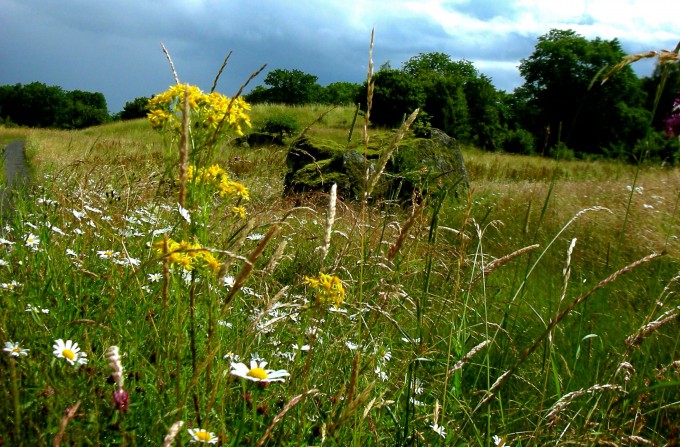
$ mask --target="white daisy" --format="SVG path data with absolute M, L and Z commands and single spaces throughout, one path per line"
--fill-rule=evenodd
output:
M 26 246 L 36 251 L 38 246 L 40 242 L 40 238 L 32 233 L 27 234 L 24 239 Z
M 188 223 L 190 224 L 191 222 L 190 212 L 178 203 L 178 209 L 179 213 L 184 220 Z
M 68 340 L 65 343 L 62 339 L 58 339 L 53 346 L 53 354 L 58 358 L 64 358 L 72 365 L 78 364 L 83 365 L 87 363 L 86 354 L 80 351 L 78 344 Z
M 191 435 L 192 439 L 189 443 L 198 443 L 215 444 L 219 441 L 215 434 L 204 429 L 197 428 L 195 429 L 188 429 L 188 433 Z
M 429 426 L 433 429 L 432 430 L 443 438 L 446 438 L 446 434 L 445 429 L 444 427 L 437 424 L 436 422 Z
M 162 279 L 162 274 L 158 273 L 151 273 L 153 274 L 148 274 L 148 280 L 153 283 L 158 282 Z
M 9 342 L 5 342 L 5 346 L 3 350 L 9 353 L 7 354 L 11 357 L 27 356 L 29 349 L 25 349 L 20 347 L 18 342 L 13 342 L 7 341 Z
M 243 363 L 232 363 L 231 366 L 232 367 L 231 374 L 242 378 L 256 382 L 261 382 L 265 383 L 272 382 L 283 382 L 286 380 L 283 378 L 291 375 L 285 370 L 273 370 L 265 369 L 268 362 L 264 361 L 250 360 L 250 368 Z

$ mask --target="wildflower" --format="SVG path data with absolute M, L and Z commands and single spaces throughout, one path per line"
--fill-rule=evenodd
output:
M 9 342 L 5 342 L 5 346 L 2 351 L 6 351 L 10 357 L 27 356 L 29 349 L 25 349 L 20 347 L 18 342 L 13 342 L 7 341 Z
M 246 218 L 246 214 L 245 209 L 243 206 L 231 206 L 230 210 L 234 216 L 240 218 L 240 219 L 244 219 Z
M 446 438 L 446 434 L 445 429 L 444 427 L 439 425 L 436 422 L 430 425 L 430 426 L 435 433 L 439 435 L 443 438 Z
M 494 445 L 499 446 L 501 445 L 502 441 L 502 440 L 499 436 L 495 435 L 493 435 L 492 439 L 494 443 Z
M 111 346 L 106 350 L 106 355 L 108 362 L 109 367 L 113 369 L 114 373 L 113 374 L 114 379 L 118 387 L 121 389 L 123 388 L 124 380 L 124 370 L 119 353 L 119 348 L 116 346 Z
M 250 361 L 250 368 L 243 363 L 232 363 L 231 368 L 232 366 L 231 374 L 242 378 L 256 382 L 268 383 L 269 382 L 283 382 L 286 380 L 283 378 L 291 375 L 285 370 L 271 370 L 265 369 L 267 362 L 261 360 L 259 361 L 254 359 Z
M 15 280 L 13 280 L 9 283 L 2 283 L 0 284 L 0 288 L 7 291 L 13 291 L 17 288 L 23 286 L 23 284 L 19 283 Z
M 223 358 L 232 362 L 238 362 L 240 358 L 239 357 L 238 355 L 230 351 Z
M 129 408 L 129 393 L 125 390 L 122 387 L 113 391 L 113 398 L 116 405 L 119 411 L 123 412 L 127 412 Z
M 200 443 L 215 444 L 219 441 L 215 434 L 204 429 L 197 428 L 195 429 L 188 429 L 188 433 L 191 435 L 192 439 L 189 443 Z
M 31 233 L 27 234 L 24 239 L 26 246 L 34 250 L 37 250 L 38 244 L 39 246 L 40 241 L 39 237 Z
M 374 371 L 375 373 L 383 382 L 388 380 L 388 376 L 385 371 L 382 370 L 380 366 L 376 366 L 375 370 Z
M 179 204 L 177 204 L 179 213 L 184 220 L 189 224 L 191 224 L 191 221 L 190 212 Z
M 253 233 L 246 236 L 246 240 L 257 241 L 258 241 L 264 238 L 264 235 L 260 233 Z
M 49 313 L 49 309 L 38 307 L 40 306 L 33 306 L 29 303 L 24 311 L 28 312 L 41 313 L 47 314 Z
M 340 305 L 344 300 L 345 292 L 342 282 L 337 276 L 333 276 L 320 272 L 317 279 L 305 276 L 304 282 L 314 288 L 316 301 L 322 304 L 335 304 L 336 307 Z
M 158 282 L 162 279 L 162 275 L 159 273 L 155 273 L 151 274 L 148 274 L 148 280 L 151 282 Z
M 62 339 L 58 339 L 53 346 L 53 354 L 58 358 L 64 358 L 72 365 L 77 365 L 75 364 L 83 365 L 87 363 L 86 354 L 80 351 L 78 344 L 68 340 L 65 343 Z
M 346 341 L 345 344 L 346 345 L 348 349 L 352 350 L 356 350 L 358 347 L 358 345 L 350 341 Z
M 97 251 L 97 255 L 98 255 L 100 259 L 109 259 L 117 257 L 120 253 L 119 252 L 115 252 L 111 250 L 104 250 L 102 251 Z
M 227 287 L 231 288 L 235 284 L 235 280 L 233 276 L 225 276 L 223 279 L 223 283 L 225 287 Z
M 678 92 L 678 95 L 674 101 L 673 106 L 669 115 L 664 121 L 665 132 L 666 136 L 672 137 L 673 136 L 677 137 L 680 136 L 680 92 Z
M 9 240 L 0 237 L 0 245 L 10 245 L 10 246 L 15 244 L 15 243 Z

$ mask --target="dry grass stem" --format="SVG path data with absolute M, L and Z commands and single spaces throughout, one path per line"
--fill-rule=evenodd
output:
M 453 375 L 456 371 L 462 368 L 466 362 L 470 360 L 473 356 L 491 342 L 490 340 L 485 340 L 474 347 L 458 361 L 448 373 L 449 376 Z
M 550 425 L 553 426 L 556 422 L 558 415 L 564 410 L 576 399 L 584 395 L 591 394 L 603 391 L 612 391 L 627 394 L 624 389 L 617 385 L 606 384 L 604 385 L 595 385 L 587 389 L 583 389 L 568 393 L 561 397 L 551 408 L 546 418 L 551 420 Z
M 77 402 L 74 406 L 68 408 L 64 417 L 61 418 L 58 431 L 53 443 L 53 447 L 59 447 L 61 441 L 63 437 L 68 423 L 75 415 L 80 406 L 81 402 Z
M 179 203 L 183 209 L 185 207 L 187 171 L 188 163 L 189 141 L 190 138 L 189 133 L 189 86 L 188 83 L 185 87 L 185 92 L 182 113 L 182 130 L 179 147 L 180 153 L 179 167 L 180 177 L 180 192 Z
M 218 81 L 223 71 L 226 66 L 229 59 L 232 54 L 233 51 L 229 51 L 217 73 L 212 85 L 210 91 L 212 94 L 215 90 L 217 86 Z
M 612 274 L 600 282 L 593 288 L 573 301 L 569 306 L 550 320 L 542 334 L 538 337 L 532 345 L 524 350 L 515 364 L 508 370 L 501 375 L 488 390 L 488 394 L 477 406 L 474 411 L 475 412 L 490 401 L 494 390 L 500 387 L 504 382 L 519 366 L 524 360 L 540 346 L 543 341 L 552 331 L 555 326 L 560 322 L 577 306 L 585 301 L 596 292 L 608 284 L 616 280 L 619 276 L 632 270 L 665 254 L 663 253 L 653 253 L 645 257 L 628 265 Z
M 324 234 L 324 238 L 322 247 L 322 251 L 321 262 L 323 263 L 327 255 L 330 245 L 332 232 L 332 228 L 335 220 L 336 211 L 337 191 L 337 185 L 338 184 L 334 183 L 331 188 L 330 192 L 328 209 L 326 219 L 326 225 Z
M 162 51 L 163 51 L 169 63 L 175 82 L 178 86 L 180 83 L 179 78 L 176 71 L 172 60 L 168 51 L 162 42 L 161 43 Z
M 258 440 L 257 447 L 262 446 L 271 435 L 272 431 L 278 422 L 281 421 L 288 411 L 297 404 L 303 399 L 308 396 L 313 395 L 318 393 L 318 389 L 311 389 L 301 394 L 296 396 L 289 401 L 284 407 L 274 418 L 271 423 L 267 428 L 265 432 L 262 437 Z
M 481 272 L 473 279 L 472 283 L 474 284 L 481 280 L 483 276 L 489 275 L 491 273 L 497 268 L 502 266 L 506 264 L 511 260 L 516 257 L 535 249 L 539 248 L 541 246 L 538 244 L 534 244 L 517 250 L 516 251 L 495 260 L 489 263 L 484 266 L 483 272 Z
M 395 135 L 389 147 L 384 151 L 382 153 L 375 165 L 373 173 L 368 178 L 366 190 L 364 194 L 365 200 L 369 197 L 383 172 L 388 161 L 406 132 L 415 120 L 420 110 L 416 108 L 401 126 Z
M 274 224 L 266 234 L 255 249 L 251 252 L 238 275 L 236 277 L 233 284 L 222 305 L 221 318 L 223 318 L 226 313 L 229 304 L 236 294 L 245 283 L 248 277 L 252 271 L 255 263 L 262 253 L 269 242 L 279 231 L 279 224 Z
M 170 428 L 168 432 L 163 441 L 162 447 L 170 447 L 175 439 L 184 423 L 183 421 L 176 421 Z
M 397 239 L 390 247 L 387 257 L 388 260 L 392 261 L 399 251 L 407 237 L 413 224 L 419 219 L 426 205 L 426 200 L 424 200 L 414 208 L 411 215 L 400 230 L 399 235 Z
M 680 306 L 678 306 L 665 312 L 655 320 L 648 323 L 639 329 L 637 333 L 626 338 L 625 344 L 631 346 L 631 347 L 638 346 L 652 333 L 659 328 L 667 324 L 676 320 L 680 314 Z

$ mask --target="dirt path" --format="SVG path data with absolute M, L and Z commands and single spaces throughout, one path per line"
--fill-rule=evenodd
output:
M 0 213 L 3 219 L 7 216 L 12 207 L 11 202 L 11 195 L 13 190 L 21 189 L 22 187 L 27 185 L 29 181 L 29 177 L 24 150 L 24 142 L 20 140 L 9 142 L 4 151 L 4 164 L 7 183 L 4 188 L 0 188 L 0 192 L 2 212 Z

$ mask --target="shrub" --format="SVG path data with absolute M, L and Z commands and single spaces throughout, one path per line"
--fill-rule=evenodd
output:
M 300 130 L 300 126 L 295 117 L 286 113 L 278 113 L 267 118 L 263 124 L 261 130 L 263 133 L 277 134 L 283 137 L 287 135 L 290 136 L 297 134 Z
M 506 152 L 518 154 L 530 155 L 535 153 L 535 138 L 532 133 L 524 129 L 518 129 L 514 130 L 511 130 L 506 133 L 503 143 L 503 150 Z

